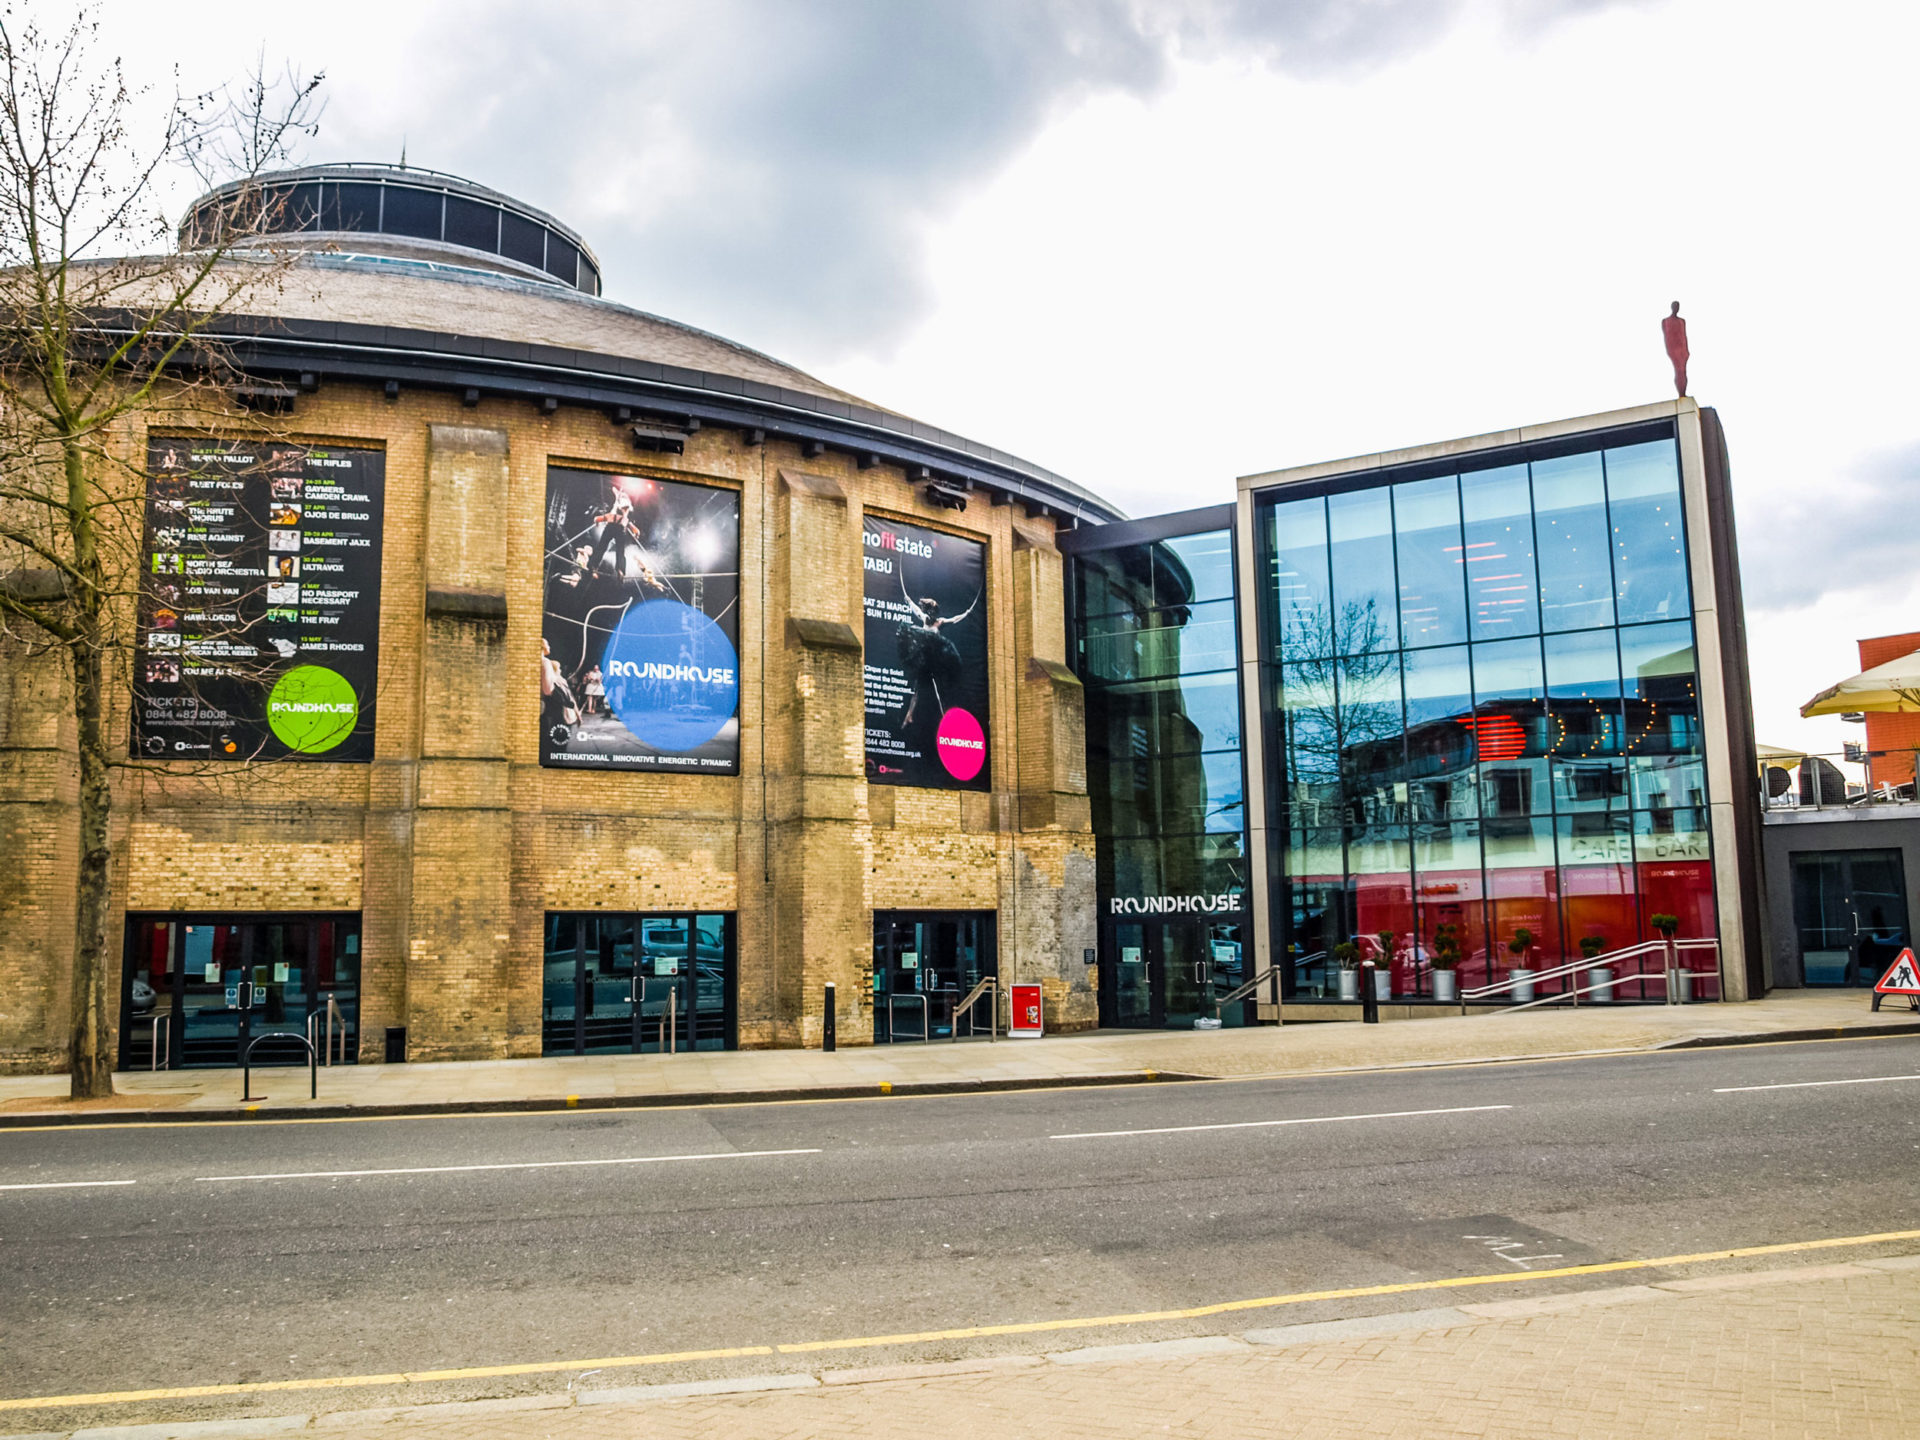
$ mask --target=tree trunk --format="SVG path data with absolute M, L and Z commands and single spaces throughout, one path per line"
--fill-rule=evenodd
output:
M 111 901 L 109 831 L 112 797 L 102 711 L 103 663 L 98 645 L 83 644 L 73 649 L 79 768 L 79 864 L 71 1000 L 70 1095 L 77 1100 L 112 1095 L 113 1050 L 108 1008 L 110 957 L 106 934 Z

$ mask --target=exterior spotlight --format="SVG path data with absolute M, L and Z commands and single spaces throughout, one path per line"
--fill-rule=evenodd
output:
M 463 391 L 462 400 L 463 405 L 468 408 L 473 408 L 478 405 L 480 398 L 480 391 L 473 387 L 468 387 Z
M 389 379 L 384 386 L 384 395 L 387 401 L 392 402 L 397 400 L 400 392 L 400 385 L 398 381 Z
M 560 403 L 557 397 L 549 395 L 541 398 L 540 407 L 543 415 L 550 416 L 557 412 Z
M 636 424 L 631 427 L 632 442 L 636 449 L 661 453 L 680 454 L 684 452 L 685 434 Z
M 926 487 L 926 497 L 930 503 L 941 508 L 955 510 L 964 510 L 967 506 L 968 498 L 965 490 L 941 481 L 934 481 Z

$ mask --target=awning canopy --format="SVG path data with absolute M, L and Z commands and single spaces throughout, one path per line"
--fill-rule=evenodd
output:
M 1758 742 L 1756 749 L 1760 764 L 1788 768 L 1799 764 L 1807 758 L 1806 753 Z
M 1871 668 L 1821 692 L 1801 708 L 1805 718 L 1853 712 L 1920 712 L 1920 650 Z

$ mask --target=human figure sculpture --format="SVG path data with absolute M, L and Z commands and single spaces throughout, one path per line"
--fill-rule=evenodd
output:
M 1680 302 L 1671 302 L 1670 314 L 1661 321 L 1666 350 L 1674 368 L 1674 380 L 1677 395 L 1685 397 L 1687 393 L 1687 364 L 1689 357 L 1686 321 L 1679 316 Z

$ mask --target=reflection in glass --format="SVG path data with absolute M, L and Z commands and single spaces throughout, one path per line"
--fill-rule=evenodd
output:
M 1479 813 L 1473 730 L 1469 723 L 1473 707 L 1471 675 L 1466 646 L 1407 652 L 1404 657 L 1407 802 L 1412 819 L 1431 821 L 1475 818 Z
M 1692 629 L 1688 621 L 1624 628 L 1619 631 L 1625 707 L 1626 750 L 1632 755 L 1699 754 L 1701 747 Z
M 1671 439 L 1605 451 L 1606 482 L 1613 539 L 1613 558 L 1617 616 L 1620 624 L 1677 619 L 1689 614 L 1690 604 L 1676 447 Z
M 1330 954 L 1345 933 L 1342 838 L 1339 830 L 1308 829 L 1289 832 L 1282 857 L 1288 917 L 1286 956 L 1290 992 L 1304 998 L 1327 998 L 1337 994 L 1336 966 Z
M 1333 611 L 1329 575 L 1325 500 L 1316 498 L 1277 504 L 1271 507 L 1272 576 L 1270 593 L 1275 607 L 1275 630 L 1282 656 L 1308 658 L 1334 654 Z
M 1539 603 L 1534 560 L 1533 519 L 1526 465 L 1518 465 L 1460 475 L 1464 558 L 1474 639 L 1494 639 L 1534 633 L 1539 629 Z
M 1305 652 L 1353 654 L 1398 648 L 1397 612 L 1391 501 L 1387 489 L 1338 494 L 1328 498 L 1333 607 L 1327 618 L 1333 628 L 1337 651 Z
M 1142 679 L 1233 668 L 1238 656 L 1232 600 L 1222 600 L 1160 610 L 1124 612 L 1085 620 L 1080 649 L 1088 676 L 1103 681 Z
M 1544 640 L 1549 716 L 1549 746 L 1553 757 L 1555 806 L 1561 810 L 1625 808 L 1624 763 L 1618 758 L 1623 742 L 1617 639 L 1612 629 L 1548 635 Z
M 1600 454 L 1592 452 L 1532 464 L 1543 628 L 1551 632 L 1598 627 L 1613 623 L 1613 588 L 1603 474 Z
M 1279 694 L 1281 731 L 1290 818 L 1288 823 L 1311 826 L 1336 823 L 1339 817 L 1342 735 L 1332 661 L 1308 661 L 1282 666 Z
M 1570 961 L 1575 956 L 1604 967 L 1604 954 L 1636 944 L 1639 936 L 1632 836 L 1627 815 L 1599 813 L 1562 816 L 1558 821 L 1563 900 Z
M 1450 475 L 1393 486 L 1393 501 L 1398 567 L 1401 634 L 1404 646 L 1413 647 L 1458 643 L 1467 639 L 1466 581 L 1456 479 Z
M 1460 956 L 1459 977 L 1462 988 L 1485 984 L 1491 977 L 1487 968 L 1485 921 L 1482 886 L 1482 859 L 1479 826 L 1472 823 L 1416 824 L 1411 831 L 1417 925 L 1421 960 L 1428 965 L 1440 947 L 1440 926 L 1449 926 Z
M 1551 807 L 1544 748 L 1546 721 L 1539 641 L 1527 638 L 1476 645 L 1472 651 L 1475 704 L 1470 726 L 1475 739 L 1482 785 L 1482 814 L 1488 818 L 1547 813 Z
M 1184 569 L 1188 579 L 1185 596 L 1160 596 L 1158 603 L 1165 604 L 1181 599 L 1196 601 L 1233 598 L 1233 562 L 1230 532 L 1222 530 L 1175 538 L 1160 542 L 1159 549 L 1167 555 L 1169 563 L 1156 568 L 1156 576 L 1171 576 Z

